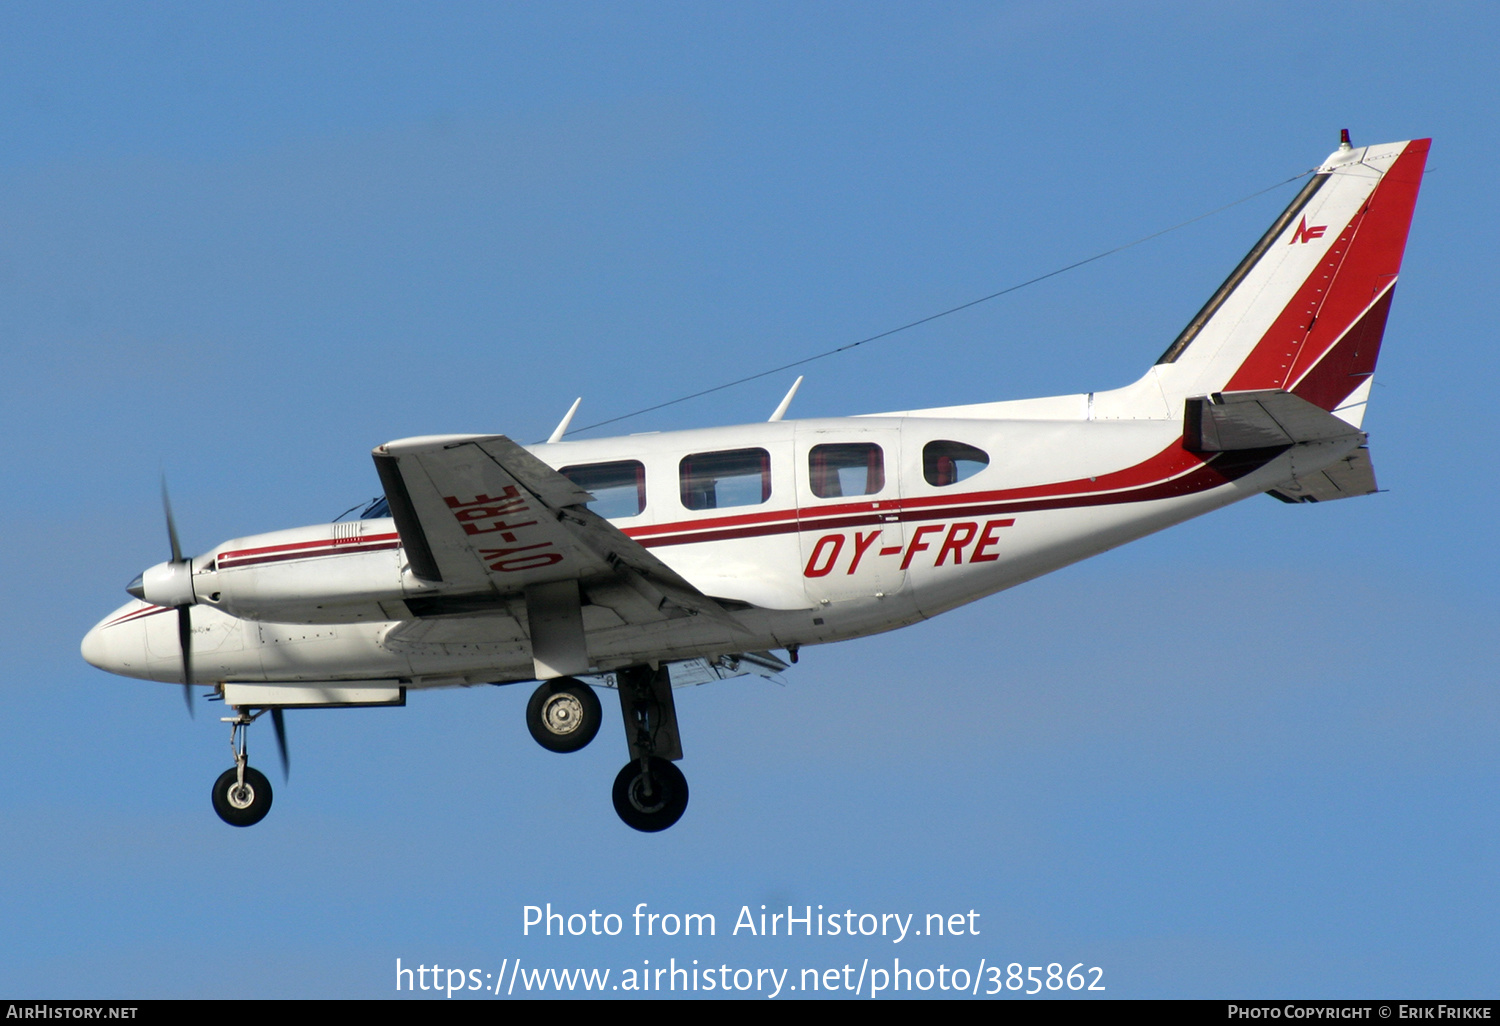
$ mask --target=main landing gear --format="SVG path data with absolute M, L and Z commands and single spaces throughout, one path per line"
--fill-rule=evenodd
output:
M 529 701 L 526 716 L 528 730 L 539 745 L 552 752 L 565 753 L 581 750 L 595 738 L 602 721 L 601 705 L 593 688 L 571 677 L 562 677 L 543 682 L 536 690 Z
M 686 779 L 674 764 L 682 755 L 668 668 L 640 666 L 618 670 L 616 676 L 631 760 L 618 773 L 611 793 L 618 816 L 630 827 L 645 832 L 663 831 L 677 822 L 687 807 L 689 792 Z M 562 753 L 577 751 L 589 744 L 598 732 L 603 717 L 600 702 L 592 688 L 569 676 L 542 682 L 528 702 L 526 721 L 532 737 L 546 750 Z
M 643 832 L 655 832 L 667 829 L 678 821 L 687 807 L 689 796 L 687 780 L 672 762 L 683 758 L 668 668 L 663 666 L 654 670 L 649 667 L 630 667 L 617 672 L 617 682 L 631 758 L 616 777 L 612 792 L 613 803 L 617 813 L 628 826 Z
M 264 775 L 247 764 L 246 739 L 248 725 L 262 713 L 251 715 L 246 709 L 236 708 L 236 716 L 220 718 L 232 725 L 231 746 L 236 766 L 222 773 L 213 786 L 212 799 L 214 810 L 224 822 L 236 827 L 247 827 L 259 822 L 269 811 L 273 800 L 272 788 Z
M 683 773 L 671 762 L 656 755 L 626 763 L 617 776 L 612 789 L 612 800 L 617 813 L 628 826 L 643 832 L 659 832 L 674 825 L 686 809 L 689 796 L 688 785 Z

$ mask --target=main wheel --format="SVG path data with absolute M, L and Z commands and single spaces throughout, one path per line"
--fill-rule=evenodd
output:
M 214 810 L 224 822 L 237 827 L 246 827 L 259 822 L 268 812 L 272 803 L 272 789 L 266 777 L 254 768 L 246 766 L 244 773 L 244 787 L 238 786 L 238 774 L 236 769 L 232 768 L 224 772 L 213 785 L 212 797 Z
M 594 739 L 602 721 L 601 705 L 593 688 L 573 678 L 563 677 L 541 683 L 532 696 L 527 707 L 526 721 L 529 731 L 538 744 L 549 751 L 564 753 L 580 750 Z
M 687 781 L 679 769 L 670 761 L 653 756 L 648 759 L 649 769 L 643 774 L 639 760 L 633 760 L 620 771 L 613 786 L 612 798 L 617 813 L 628 826 L 644 832 L 654 832 L 667 829 L 677 822 L 687 807 L 689 795 Z

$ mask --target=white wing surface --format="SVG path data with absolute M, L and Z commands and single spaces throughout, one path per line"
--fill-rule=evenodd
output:
M 454 614 L 508 616 L 515 605 L 506 600 L 524 596 L 528 627 L 539 677 L 584 672 L 597 661 L 588 656 L 583 634 L 613 627 L 650 625 L 692 617 L 711 622 L 720 637 L 744 631 L 725 609 L 608 522 L 585 507 L 593 496 L 502 435 L 420 437 L 393 442 L 375 449 L 374 458 L 413 574 L 430 586 L 422 596 L 408 597 L 407 604 L 418 617 Z

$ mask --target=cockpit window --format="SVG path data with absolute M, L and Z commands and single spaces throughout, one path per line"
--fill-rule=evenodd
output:
M 689 510 L 712 509 L 759 504 L 767 502 L 771 494 L 770 457 L 766 449 L 755 448 L 688 455 L 682 460 L 679 467 L 682 504 Z
M 357 511 L 362 511 L 354 520 L 365 520 L 389 517 L 390 515 L 388 504 L 384 496 L 379 496 L 370 500 L 356 504 L 333 519 L 335 523 L 342 521 Z
M 597 498 L 587 505 L 593 512 L 606 519 L 617 519 L 637 516 L 644 511 L 646 504 L 645 467 L 638 461 L 630 460 L 599 464 L 579 465 L 562 468 L 559 472 L 575 484 L 593 494 Z
M 987 467 L 989 462 L 988 454 L 973 446 L 950 440 L 934 440 L 923 447 L 923 471 L 926 482 L 936 487 L 950 486 L 976 474 Z
M 885 480 L 882 448 L 871 442 L 816 445 L 809 451 L 809 480 L 812 493 L 821 498 L 845 497 L 876 494 L 884 488 Z

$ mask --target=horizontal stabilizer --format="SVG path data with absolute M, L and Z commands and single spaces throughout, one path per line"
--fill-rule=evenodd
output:
M 1378 491 L 1368 448 L 1359 447 L 1337 462 L 1317 473 L 1303 476 L 1269 491 L 1270 495 L 1284 502 L 1320 502 L 1369 494 Z
M 1187 398 L 1184 410 L 1184 447 L 1193 452 L 1221 452 L 1286 446 L 1302 443 L 1349 439 L 1359 435 L 1358 429 L 1299 396 L 1280 390 L 1251 391 L 1223 393 Z

